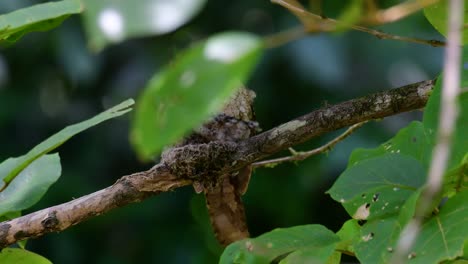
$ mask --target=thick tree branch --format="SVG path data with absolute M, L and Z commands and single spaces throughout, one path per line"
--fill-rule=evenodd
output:
M 316 137 L 332 131 L 368 120 L 377 119 L 424 107 L 435 82 L 430 80 L 411 84 L 406 86 L 351 100 L 331 106 L 327 106 L 295 119 L 256 136 L 250 138 L 242 143 L 240 147 L 239 158 L 244 160 L 248 163 L 264 158 L 282 150 L 304 142 Z
M 5 247 L 23 239 L 38 237 L 50 232 L 62 231 L 69 227 L 118 207 L 137 202 L 154 195 L 190 184 L 194 181 L 203 181 L 203 177 L 210 177 L 236 171 L 255 161 L 262 159 L 279 151 L 306 141 L 310 139 L 338 129 L 368 120 L 377 119 L 424 107 L 426 103 L 434 85 L 434 81 L 430 80 L 412 84 L 399 88 L 325 107 L 317 110 L 267 131 L 239 143 L 229 142 L 212 142 L 204 144 L 191 144 L 181 147 L 172 149 L 163 155 L 162 162 L 149 170 L 122 177 L 113 185 L 107 188 L 63 204 L 48 208 L 8 221 L 0 223 L 0 247 Z
M 38 237 L 51 232 L 56 232 L 64 230 L 73 225 L 77 224 L 90 218 L 104 213 L 112 209 L 126 205 L 130 203 L 138 202 L 151 196 L 177 188 L 192 183 L 188 180 L 184 180 L 176 177 L 168 173 L 168 169 L 162 165 L 156 165 L 150 170 L 122 177 L 116 183 L 109 187 L 63 204 L 41 210 L 0 224 L 0 249 L 23 239 Z

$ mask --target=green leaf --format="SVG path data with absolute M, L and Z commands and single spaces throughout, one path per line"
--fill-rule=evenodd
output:
M 468 127 L 468 93 L 466 92 L 458 96 L 459 114 L 456 125 L 456 130 L 452 137 L 451 154 L 448 163 L 447 170 L 452 170 L 464 165 L 468 159 L 464 159 L 468 154 L 468 139 L 467 135 Z M 432 144 L 435 144 L 438 127 L 439 113 L 441 98 L 441 91 L 443 80 L 439 78 L 426 106 L 423 119 L 423 123 Z M 468 66 L 463 66 L 462 75 L 462 87 L 468 86 Z M 464 65 L 468 65 L 468 50 L 464 52 Z
M 348 162 L 348 168 L 364 160 L 391 153 L 408 155 L 416 159 L 422 163 L 426 169 L 428 168 L 432 150 L 432 145 L 429 137 L 422 123 L 418 121 L 414 121 L 406 127 L 402 129 L 391 139 L 374 149 L 365 149 L 359 148 L 353 151 Z
M 253 34 L 238 32 L 229 32 L 216 35 L 201 43 L 195 45 L 180 54 L 178 58 L 163 71 L 157 74 L 150 82 L 138 100 L 131 135 L 131 140 L 138 154 L 144 159 L 149 159 L 160 152 L 163 147 L 174 143 L 195 127 L 220 110 L 226 101 L 247 78 L 259 58 L 262 48 L 262 40 Z
M 368 222 L 362 227 L 359 241 L 354 246 L 356 256 L 361 264 L 376 264 L 380 263 L 384 264 L 389 263 L 389 260 L 394 250 L 394 245 L 401 231 L 401 228 L 398 224 L 397 216 L 393 216 L 380 220 L 376 219 Z
M 78 0 L 64 0 L 64 1 L 44 3 L 17 10 L 7 14 L 0 15 L 0 40 L 5 40 L 11 42 L 15 42 L 25 34 L 34 31 L 44 31 L 49 30 L 57 26 L 70 15 L 82 12 L 83 8 Z
M 426 172 L 422 165 L 415 159 L 409 156 L 398 154 L 386 154 L 384 155 L 362 161 L 344 171 L 339 177 L 330 190 L 326 191 L 331 195 L 333 199 L 341 203 L 349 214 L 355 219 L 364 220 L 370 220 L 376 218 L 380 218 L 395 214 L 399 211 L 401 206 L 411 194 L 424 184 Z
M 234 263 L 269 263 L 273 261 L 282 261 L 279 263 L 324 263 L 331 257 L 334 252 L 335 246 L 339 239 L 333 232 L 320 225 L 305 225 L 303 226 L 297 226 L 289 228 L 279 228 L 253 239 L 247 239 L 236 242 L 228 246 L 223 253 L 220 260 L 221 264 Z
M 53 264 L 49 260 L 37 254 L 23 249 L 15 248 L 4 248 L 0 253 L 0 263 L 9 264 Z
M 358 220 L 352 219 L 350 219 L 344 223 L 342 227 L 337 233 L 337 234 L 340 238 L 340 242 L 337 244 L 336 248 L 341 251 L 346 251 L 352 253 L 355 251 L 354 246 L 360 237 L 361 230 L 361 226 L 359 225 Z
M 27 239 L 23 239 L 25 240 L 21 240 L 16 243 L 21 249 L 25 249 L 26 245 L 28 241 Z
M 459 259 L 455 260 L 451 260 L 443 262 L 441 263 L 444 264 L 468 264 L 468 260 L 464 259 Z
M 21 212 L 19 211 L 15 211 L 13 212 L 9 212 L 2 215 L 0 215 L 0 222 L 7 221 L 21 216 Z
M 468 199 L 468 191 L 458 193 L 448 200 L 438 214 L 432 216 L 423 223 L 421 232 L 416 241 L 414 246 L 410 251 L 412 256 L 411 263 L 423 264 L 428 263 L 439 263 L 446 260 L 450 260 L 463 255 L 464 243 L 468 235 L 468 225 L 466 225 L 466 219 L 468 219 L 468 206 L 466 202 Z M 355 244 L 356 256 L 362 263 L 388 263 L 391 257 L 403 226 L 413 217 L 418 201 L 420 190 L 412 195 L 405 203 L 402 207 L 400 215 L 382 219 L 376 219 L 368 222 L 361 228 L 361 239 Z
M 133 99 L 129 99 L 116 106 L 113 107 L 88 120 L 67 127 L 50 137 L 32 149 L 25 155 L 15 158 L 9 158 L 0 164 L 0 179 L 3 179 L 4 184 L 1 190 L 4 190 L 11 182 L 16 177 L 28 166 L 37 159 L 56 148 L 75 135 L 85 130 L 102 122 L 122 115 L 132 110 L 130 108 L 134 103 Z
M 363 15 L 364 9 L 364 1 L 362 0 L 352 0 L 342 12 L 338 18 L 337 19 L 338 23 L 336 29 L 336 31 L 342 31 L 348 29 L 349 29 L 349 25 L 357 24 Z
M 468 239 L 468 227 L 467 223 L 468 215 L 468 191 L 464 191 L 459 193 L 448 200 L 445 205 L 441 208 L 439 214 L 434 215 L 431 219 L 424 224 L 420 234 L 417 239 L 415 245 L 411 251 L 414 252 L 416 257 L 412 261 L 412 263 L 420 264 L 431 263 L 438 263 L 444 260 L 450 260 L 463 255 L 464 242 Z
M 24 210 L 35 204 L 45 194 L 47 190 L 61 175 L 61 168 L 59 155 L 57 154 L 44 155 L 37 159 L 24 169 L 18 175 L 0 194 L 0 215 L 4 215 L 6 213 Z M 15 163 L 13 158 L 11 158 L 2 164 Z
M 14 212 L 3 213 L 5 214 L 0 214 L 0 222 L 8 221 L 9 220 L 20 217 L 22 215 L 20 211 L 12 211 Z M 17 244 L 20 248 L 25 249 L 26 244 L 28 240 L 26 238 L 25 240 L 21 240 L 17 242 Z
M 463 162 L 461 166 L 450 171 L 444 175 L 442 196 L 445 197 L 445 196 L 452 197 L 455 193 L 468 190 L 468 155 L 466 155 Z
M 127 38 L 139 36 L 154 35 L 159 35 L 173 31 L 183 25 L 197 14 L 205 4 L 206 0 L 172 0 L 168 1 L 154 0 L 140 0 L 136 3 L 132 1 L 124 0 L 83 0 L 87 11 L 83 14 L 85 28 L 88 36 L 90 47 L 94 50 L 100 50 L 108 44 L 120 42 Z
M 360 230 L 359 239 L 353 239 L 356 256 L 361 263 L 366 263 L 375 264 L 380 263 L 384 264 L 388 263 L 395 248 L 396 242 L 400 235 L 403 226 L 413 217 L 421 188 L 418 191 L 413 193 L 403 204 L 399 215 L 394 214 L 388 217 L 381 219 L 374 219 L 365 223 Z
M 424 9 L 424 13 L 426 17 L 433 26 L 443 35 L 447 38 L 448 22 L 448 0 L 440 0 L 440 1 Z M 468 43 L 468 31 L 465 27 L 463 29 L 462 43 L 464 44 Z M 464 5 L 465 13 L 467 13 L 468 5 L 468 0 L 464 0 Z M 468 17 L 465 15 L 464 19 L 464 24 L 468 24 Z

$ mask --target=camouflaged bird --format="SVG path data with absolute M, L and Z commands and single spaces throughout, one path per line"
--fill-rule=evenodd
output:
M 238 171 L 224 175 L 213 175 L 213 177 L 207 177 L 193 183 L 194 188 L 197 193 L 204 192 L 207 206 L 212 226 L 216 237 L 220 243 L 225 246 L 235 241 L 250 237 L 246 223 L 244 207 L 240 197 L 246 192 L 250 178 L 251 172 L 251 167 L 247 166 Z M 199 128 L 179 145 L 194 144 L 201 144 L 216 141 L 224 141 L 237 142 L 248 138 L 255 134 L 258 130 L 258 123 L 254 121 L 254 114 L 252 106 L 255 95 L 253 91 L 244 88 L 240 88 L 226 104 L 222 112 Z

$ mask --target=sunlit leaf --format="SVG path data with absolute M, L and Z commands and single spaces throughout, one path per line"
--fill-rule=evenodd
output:
M 34 31 L 45 31 L 53 28 L 57 26 L 70 15 L 79 13 L 83 10 L 82 6 L 78 0 L 63 0 L 65 1 L 52 2 L 40 4 L 17 10 L 7 14 L 0 15 L 0 40 L 5 40 L 9 42 L 13 42 L 17 40 L 25 34 Z
M 260 55 L 262 48 L 262 43 L 260 38 L 252 34 L 239 32 L 228 32 L 213 36 L 203 42 L 196 44 L 180 54 L 174 62 L 152 79 L 139 98 L 137 102 L 131 137 L 131 141 L 142 159 L 148 159 L 159 153 L 163 147 L 174 143 L 188 132 L 221 109 L 226 100 L 247 80 L 249 74 L 255 65 Z
M 220 260 L 221 264 L 236 263 L 270 263 L 274 260 L 280 263 L 325 263 L 334 252 L 335 246 L 339 240 L 338 236 L 323 226 L 319 225 L 307 225 L 303 226 L 297 226 L 289 228 L 279 228 L 255 238 L 242 240 L 234 243 L 228 246 L 223 253 Z
M 86 11 L 83 15 L 90 46 L 93 50 L 98 50 L 110 43 L 116 43 L 128 38 L 137 36 L 158 35 L 170 32 L 176 29 L 187 22 L 199 12 L 205 4 L 206 0 L 139 0 L 137 4 L 133 1 L 123 0 L 82 0 L 86 6 Z
M 0 253 L 0 263 L 10 264 L 53 264 L 49 260 L 37 254 L 23 249 L 17 248 L 4 248 Z

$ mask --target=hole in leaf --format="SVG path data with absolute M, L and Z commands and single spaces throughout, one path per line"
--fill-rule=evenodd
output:
M 377 202 L 379 198 L 380 194 L 381 193 L 377 193 L 373 195 L 372 200 L 373 202 Z
M 356 210 L 356 211 L 353 216 L 353 219 L 362 220 L 366 220 L 368 217 L 370 213 L 370 203 L 366 203 L 362 205 Z

